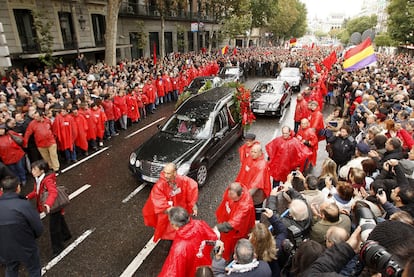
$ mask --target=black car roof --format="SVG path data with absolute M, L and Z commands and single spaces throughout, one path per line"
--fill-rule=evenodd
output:
M 184 103 L 180 106 L 176 113 L 184 115 L 191 114 L 195 112 L 199 114 L 204 116 L 208 116 L 214 109 L 217 104 L 223 99 L 228 97 L 233 94 L 235 88 L 223 87 L 216 87 L 218 88 L 213 88 L 200 94 L 194 96 L 190 98 Z

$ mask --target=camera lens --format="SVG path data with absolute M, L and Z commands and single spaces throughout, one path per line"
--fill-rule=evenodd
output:
M 379 272 L 383 273 L 383 276 L 401 276 L 403 270 L 397 262 L 393 260 L 391 255 L 385 248 L 380 245 L 375 241 L 366 241 L 362 247 L 360 253 L 360 258 L 369 268 L 374 269 Z

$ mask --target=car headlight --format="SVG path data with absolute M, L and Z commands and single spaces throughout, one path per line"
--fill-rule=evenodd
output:
M 130 154 L 130 156 L 129 160 L 131 165 L 134 165 L 136 161 L 136 158 L 137 156 L 135 152 L 134 152 Z
M 189 163 L 183 163 L 183 164 L 179 166 L 177 170 L 177 174 L 182 175 L 180 176 L 185 176 L 189 173 L 191 164 Z
M 276 103 L 272 103 L 274 104 L 269 104 L 269 108 L 272 109 L 276 109 L 278 106 L 278 104 Z
M 137 168 L 141 166 L 141 161 L 140 160 L 136 160 L 135 165 Z

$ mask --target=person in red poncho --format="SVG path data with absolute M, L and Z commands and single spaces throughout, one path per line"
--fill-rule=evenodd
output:
M 77 106 L 75 104 L 72 108 L 73 118 L 75 120 L 77 129 L 77 135 L 75 141 L 75 146 L 83 151 L 84 155 L 87 156 L 88 154 L 88 144 L 87 135 L 88 127 L 88 123 L 86 119 L 83 114 L 80 114 Z
M 308 107 L 310 111 L 309 121 L 310 123 L 310 128 L 314 129 L 319 141 L 325 139 L 325 137 L 321 135 L 319 135 L 320 131 L 325 128 L 324 119 L 323 115 L 319 108 L 318 102 L 316 101 L 311 101 L 308 103 Z
M 125 130 L 127 129 L 127 116 L 128 108 L 126 100 L 125 91 L 124 89 L 120 89 L 117 95 L 114 96 L 114 103 L 115 107 L 119 109 L 120 115 L 119 122 L 122 129 Z
M 282 128 L 282 136 L 277 137 L 271 141 L 266 145 L 266 149 L 269 159 L 269 166 L 270 174 L 272 177 L 274 186 L 276 186 L 281 182 L 286 182 L 288 174 L 292 171 L 300 167 L 301 173 L 304 168 L 306 160 L 312 155 L 312 151 L 299 140 L 298 138 L 294 137 L 294 133 L 292 131 L 287 125 Z
M 250 155 L 250 151 L 253 145 L 259 143 L 256 139 L 255 141 L 256 137 L 255 134 L 249 133 L 247 133 L 244 137 L 245 143 L 241 146 L 240 147 L 238 151 L 239 151 L 239 155 L 241 164 L 243 164 L 244 160 Z
M 198 267 L 203 266 L 210 266 L 212 262 L 211 253 L 213 247 L 212 242 L 217 240 L 218 238 L 216 234 L 213 230 L 206 222 L 199 220 L 192 220 L 185 208 L 180 207 L 173 207 L 168 212 L 169 221 L 171 225 L 176 231 L 176 235 L 171 248 L 158 277 L 168 276 L 169 277 L 194 277 Z
M 186 209 L 188 213 L 196 216 L 197 214 L 198 188 L 198 184 L 192 178 L 185 176 L 177 175 L 177 169 L 175 164 L 169 163 L 164 168 L 159 179 L 152 189 L 150 195 L 145 204 L 142 211 L 145 225 L 155 228 L 154 238 L 152 239 L 156 242 L 160 239 L 169 240 L 173 240 L 176 232 L 168 222 L 168 217 L 166 213 L 171 207 L 180 206 Z
M 308 118 L 310 114 L 310 110 L 308 108 L 308 103 L 304 97 L 302 92 L 297 95 L 295 110 L 294 117 L 294 130 L 295 134 L 296 134 L 299 128 L 301 120 L 304 118 Z
M 264 156 L 260 143 L 254 144 L 251 148 L 249 157 L 245 159 L 244 163 L 242 165 L 238 175 L 236 178 L 236 182 L 243 184 L 248 189 L 251 196 L 252 196 L 255 207 L 261 208 L 264 200 L 269 197 L 272 187 L 270 181 L 270 176 L 268 164 Z M 260 219 L 261 212 L 256 213 L 256 219 Z
M 301 124 L 301 126 L 296 136 L 298 139 L 312 151 L 312 154 L 309 159 L 309 163 L 306 165 L 304 170 L 306 170 L 316 165 L 317 158 L 318 144 L 318 139 L 316 134 L 313 128 L 310 127 L 310 124 L 308 119 L 302 119 Z
M 224 193 L 222 201 L 216 210 L 217 224 L 215 227 L 220 233 L 220 238 L 224 243 L 224 247 L 223 258 L 229 262 L 232 257 L 232 253 L 237 241 L 242 238 L 247 238 L 248 235 L 251 229 L 255 224 L 255 211 L 252 198 L 249 193 L 247 188 L 239 183 L 235 182 L 230 184 Z
M 92 115 L 91 111 L 92 110 L 88 108 L 88 104 L 84 103 L 80 104 L 81 109 L 79 110 L 79 114 L 84 116 L 86 120 L 88 125 L 87 131 L 87 135 L 88 145 L 94 150 L 98 149 L 97 148 L 97 144 L 96 140 L 97 136 L 97 124 L 98 120 Z
M 66 105 L 65 107 L 58 112 L 55 117 L 52 127 L 53 132 L 57 140 L 58 150 L 65 152 L 65 157 L 67 162 L 76 162 L 77 160 L 75 142 L 77 135 L 77 128 L 76 123 L 72 116 L 68 112 Z
M 98 142 L 99 146 L 103 148 L 103 141 L 105 129 L 106 116 L 103 110 L 99 104 L 92 103 L 91 106 L 91 116 L 95 117 L 96 121 L 96 142 Z
M 167 98 L 165 94 L 165 90 L 164 83 L 161 73 L 157 73 L 157 78 L 155 82 L 156 89 L 158 98 L 159 98 L 159 103 L 162 104 L 167 102 Z
M 134 90 L 130 90 L 132 91 L 129 91 L 127 97 L 126 95 L 127 111 L 127 115 L 131 122 L 131 124 L 136 123 L 137 123 L 140 117 L 139 110 L 139 108 L 136 96 Z
M 151 80 L 152 79 L 148 79 L 143 87 L 143 93 L 147 96 L 148 100 L 147 112 L 150 113 L 154 113 L 155 106 L 157 94 L 157 92 L 156 88 L 153 84 Z

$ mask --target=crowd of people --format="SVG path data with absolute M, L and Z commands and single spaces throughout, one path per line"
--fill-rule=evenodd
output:
M 187 225 L 199 220 L 191 218 L 194 199 L 188 191 L 196 185 L 188 186 L 186 182 L 167 180 L 163 175 L 152 190 L 160 192 L 163 188 L 164 193 L 149 197 L 146 206 L 152 205 L 150 217 L 144 208 L 146 225 L 155 227 L 156 233 L 166 225 L 148 224 L 149 219 L 168 218 L 176 232 L 169 255 L 163 267 L 161 276 L 201 276 L 323 276 L 371 276 L 376 273 L 392 276 L 390 272 L 407 276 L 413 275 L 414 211 L 413 143 L 414 105 L 414 64 L 408 55 L 399 55 L 392 58 L 378 55 L 377 65 L 352 72 L 346 72 L 341 69 L 341 59 L 329 66 L 322 66 L 323 57 L 312 57 L 312 63 L 301 67 L 303 73 L 309 77 L 309 85 L 298 94 L 294 120 L 281 128 L 281 136 L 275 138 L 263 147 L 253 134 L 245 134 L 245 143 L 240 148 L 240 170 L 234 181 L 229 184 L 216 211 L 216 225 L 204 233 L 195 229 L 191 239 L 185 239 L 181 232 L 188 229 Z M 318 175 L 314 175 L 320 145 L 325 145 L 328 156 L 323 162 Z M 389 255 L 384 263 L 377 263 L 371 258 L 375 255 Z M 332 113 L 324 119 L 322 111 L 328 104 Z M 306 54 L 297 57 L 301 62 L 306 61 Z M 171 193 L 175 187 L 179 187 L 179 193 Z M 209 252 L 212 260 L 204 259 Z M 183 207 L 179 213 L 176 209 L 177 205 Z M 177 224 L 177 212 L 182 220 Z
M 99 63 L 86 67 L 62 66 L 52 70 L 34 71 L 13 69 L 2 81 L 0 89 L 0 153 L 2 174 L 16 176 L 22 186 L 26 184 L 27 166 L 41 159 L 57 174 L 62 164 L 76 162 L 79 155 L 86 155 L 102 146 L 104 142 L 157 110 L 158 105 L 175 101 L 192 79 L 198 76 L 215 75 L 225 64 L 239 65 L 252 77 L 273 77 L 285 66 L 296 66 L 300 68 L 309 86 L 298 94 L 293 122 L 287 122 L 281 129 L 281 136 L 269 142 L 259 142 L 252 133 L 245 136 L 246 143 L 240 148 L 240 172 L 228 186 L 216 211 L 217 224 L 211 229 L 205 222 L 191 218 L 197 216 L 198 187 L 192 178 L 177 175 L 175 164 L 166 165 L 143 210 L 145 224 L 155 228 L 154 240 L 173 240 L 170 253 L 161 271 L 161 276 L 210 276 L 228 275 L 233 276 L 308 276 L 330 272 L 336 276 L 350 276 L 352 272 L 361 272 L 363 267 L 355 255 L 362 240 L 375 240 L 387 250 L 406 275 L 412 267 L 412 249 L 406 247 L 412 243 L 414 207 L 414 100 L 414 63 L 409 55 L 386 56 L 378 55 L 377 66 L 346 73 L 341 66 L 341 58 L 329 64 L 324 61 L 332 48 L 308 48 L 292 53 L 288 49 L 270 48 L 240 49 L 227 56 L 219 54 L 171 54 L 154 64 L 150 58 L 122 62 L 113 67 Z M 330 157 L 323 162 L 320 176 L 313 175 L 321 140 L 326 142 L 326 150 Z M 385 230 L 403 235 L 404 245 L 394 238 L 391 244 L 388 236 L 381 236 Z M 13 182 L 6 182 L 3 189 L 5 196 L 19 191 Z M 324 119 L 322 112 L 327 105 L 334 106 L 333 113 Z M 369 237 L 360 225 L 367 220 L 371 222 Z M 56 245 L 70 237 L 67 225 Z M 40 179 L 29 198 L 39 196 Z M 49 205 L 38 205 L 39 212 L 48 210 Z M 64 225 L 63 217 L 53 216 Z M 34 239 L 41 231 L 36 226 Z

